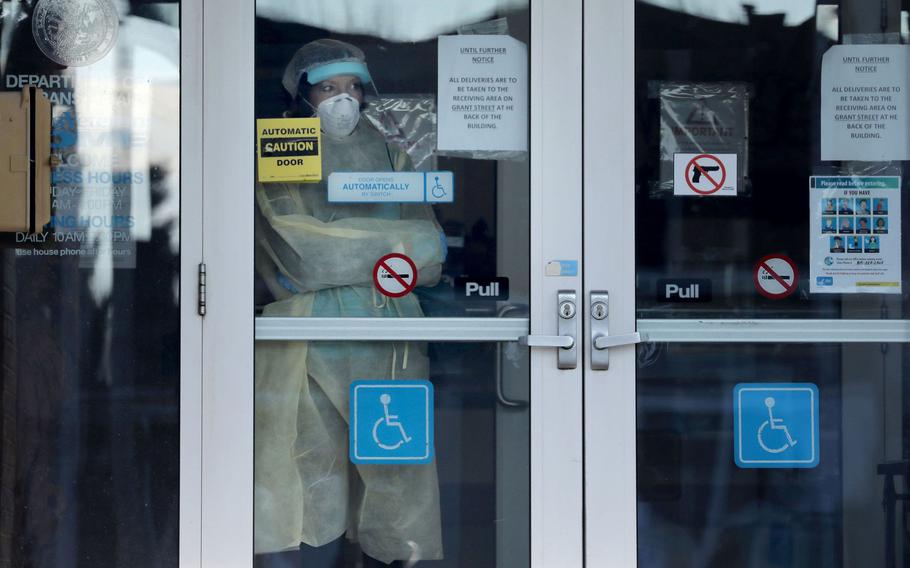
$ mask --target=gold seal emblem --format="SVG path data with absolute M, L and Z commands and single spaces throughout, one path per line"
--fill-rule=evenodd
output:
M 98 61 L 108 54 L 116 43 L 119 26 L 119 19 L 116 9 L 111 0 L 39 0 L 34 9 L 32 20 L 32 30 L 36 43 L 41 51 L 50 59 L 64 66 L 82 66 L 89 65 Z

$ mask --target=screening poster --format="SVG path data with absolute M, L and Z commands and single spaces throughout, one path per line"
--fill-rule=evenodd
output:
M 810 293 L 863 293 L 896 294 L 901 293 L 901 178 L 897 176 L 812 176 L 810 180 L 810 208 L 811 212 L 810 235 Z

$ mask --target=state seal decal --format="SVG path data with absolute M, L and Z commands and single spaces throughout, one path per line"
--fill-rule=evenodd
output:
M 119 27 L 119 18 L 112 0 L 39 0 L 35 6 L 32 17 L 32 30 L 37 46 L 50 59 L 64 66 L 84 66 L 97 62 L 109 53 L 116 43 Z

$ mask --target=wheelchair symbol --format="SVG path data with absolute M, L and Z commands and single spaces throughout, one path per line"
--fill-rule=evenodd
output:
M 426 380 L 386 380 L 364 379 L 351 382 L 349 407 L 350 417 L 349 440 L 349 457 L 352 463 L 397 464 L 429 464 L 434 458 L 434 417 L 433 384 Z
M 772 397 L 768 397 L 763 401 L 768 410 L 769 419 L 764 421 L 757 430 L 757 440 L 762 449 L 771 454 L 777 454 L 795 446 L 798 442 L 792 438 L 787 426 L 783 425 L 784 420 L 774 418 L 773 413 L 773 409 L 775 405 L 775 399 Z M 785 435 L 786 441 L 782 446 L 773 448 L 769 447 L 765 442 L 762 434 L 769 425 L 771 430 L 781 430 Z
M 435 183 L 431 190 L 433 197 L 437 199 L 441 199 L 447 196 L 446 190 L 443 185 L 439 183 L 439 176 L 434 176 L 435 180 Z
M 380 401 L 383 407 L 383 416 L 378 419 L 375 423 L 372 430 L 372 437 L 376 444 L 381 448 L 387 450 L 395 450 L 412 440 L 408 435 L 403 426 L 398 420 L 399 416 L 390 414 L 389 407 L 391 400 L 391 396 L 385 393 L 380 396 Z M 393 444 L 385 444 L 380 440 L 379 433 L 379 427 L 384 424 L 388 427 L 393 429 L 397 428 L 396 434 L 400 434 L 400 438 Z

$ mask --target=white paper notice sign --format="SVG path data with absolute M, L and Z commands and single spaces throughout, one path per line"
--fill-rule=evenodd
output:
M 886 161 L 910 159 L 910 135 L 907 92 L 910 88 L 909 45 L 835 45 L 823 55 L 822 70 L 821 115 L 821 160 Z
M 810 293 L 901 293 L 901 178 L 897 176 L 815 176 L 810 178 L 810 209 L 812 213 L 810 227 Z
M 527 45 L 507 35 L 460 35 L 438 37 L 438 151 L 495 151 L 518 152 L 527 151 L 528 121 Z

